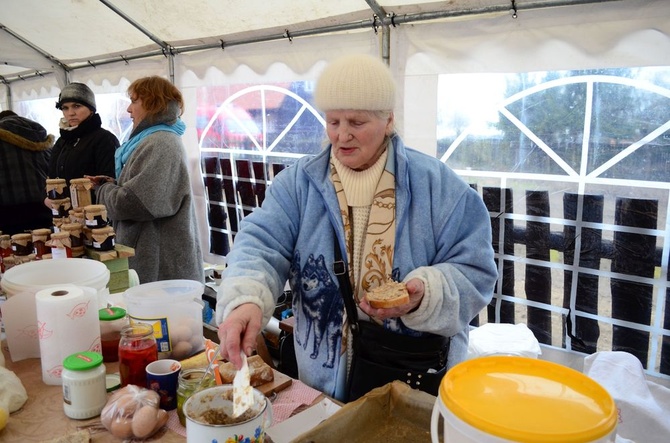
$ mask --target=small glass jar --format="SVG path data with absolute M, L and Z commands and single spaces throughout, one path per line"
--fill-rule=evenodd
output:
M 90 179 L 86 178 L 78 178 L 70 180 L 70 196 L 73 208 L 84 207 L 92 204 L 92 200 L 91 191 L 93 185 Z
M 132 384 L 146 389 L 146 374 L 145 369 L 148 364 L 158 359 L 157 344 L 154 335 L 153 327 L 149 324 L 137 322 L 134 322 L 122 328 L 119 346 L 119 369 L 121 380 L 121 387 Z
M 107 251 L 114 250 L 115 246 L 115 234 L 114 229 L 110 226 L 106 226 L 102 228 L 96 228 L 92 229 L 92 233 L 93 241 L 92 246 L 94 250 L 99 251 Z
M 70 237 L 70 233 L 65 231 L 57 232 L 52 234 L 50 239 L 47 244 L 50 246 L 52 259 L 68 258 L 72 258 L 72 250 Z
M 206 379 L 200 384 L 207 370 L 203 368 L 197 368 L 195 369 L 189 369 L 181 371 L 178 378 L 177 397 L 177 412 L 179 420 L 182 426 L 186 426 L 186 420 L 183 411 L 183 405 L 190 396 L 201 390 L 215 385 L 215 380 L 212 373 L 208 374 Z
M 42 259 L 44 255 L 51 253 L 50 249 L 47 245 L 51 234 L 51 230 L 46 228 L 32 230 L 31 236 L 32 235 L 33 248 L 36 260 Z
M 28 233 L 19 233 L 11 236 L 11 246 L 14 256 L 26 256 L 32 254 L 34 251 L 34 247 L 32 239 L 32 234 Z
M 84 209 L 81 207 L 77 208 L 74 208 L 69 211 L 68 212 L 69 221 L 72 223 L 77 223 L 83 225 L 85 225 L 85 220 Z
M 15 256 L 11 255 L 9 256 L 2 257 L 2 260 L 0 269 L 3 273 L 17 265 Z
M 69 210 L 72 209 L 71 202 L 70 198 L 68 197 L 63 199 L 57 199 L 51 200 L 51 210 L 53 218 L 64 218 L 69 219 Z
M 72 257 L 82 257 L 85 253 L 84 246 L 84 242 L 83 225 L 76 223 L 66 223 L 61 226 L 61 232 L 68 232 L 70 236 L 70 240 L 72 251 Z
M 92 229 L 97 228 L 101 228 L 107 226 L 108 222 L 106 206 L 99 204 L 89 205 L 84 207 L 85 221 L 86 226 Z
M 72 419 L 88 419 L 99 415 L 107 402 L 106 379 L 106 371 L 101 353 L 85 351 L 70 355 L 64 359 L 62 372 L 63 404 L 65 414 Z
M 118 353 L 119 343 L 121 336 L 121 331 L 128 323 L 125 309 L 118 307 L 107 307 L 99 310 L 99 316 L 101 335 L 101 343 L 103 359 L 104 362 L 114 362 L 118 361 Z
M 46 179 L 46 192 L 49 199 L 56 200 L 62 199 L 69 196 L 66 181 L 65 179 L 58 178 L 54 179 Z
M 11 241 L 11 236 L 8 234 L 2 234 L 4 235 L 0 235 L 0 256 L 3 257 L 13 255 Z

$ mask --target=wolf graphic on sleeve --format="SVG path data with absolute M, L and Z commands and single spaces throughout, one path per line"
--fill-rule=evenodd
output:
M 296 251 L 290 273 L 290 282 L 294 292 L 294 304 L 299 304 L 296 314 L 296 342 L 306 350 L 309 342 L 309 337 L 313 337 L 311 359 L 317 359 L 322 341 L 325 337 L 327 356 L 322 366 L 332 368 L 339 349 L 339 342 L 342 336 L 343 304 L 338 287 L 330 276 L 324 257 L 320 255 L 315 259 L 311 253 L 302 269 L 299 273 L 300 259 L 300 253 Z

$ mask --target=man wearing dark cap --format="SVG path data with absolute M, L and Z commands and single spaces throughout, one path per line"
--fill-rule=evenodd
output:
M 52 214 L 42 203 L 45 191 L 45 183 L 51 150 L 55 139 L 54 135 L 48 134 L 45 128 L 38 123 L 18 115 L 11 111 L 1 111 L 0 116 L 0 232 L 11 235 L 39 228 L 49 228 L 52 223 Z
M 101 126 L 101 118 L 96 112 L 96 104 L 94 92 L 83 83 L 70 83 L 63 88 L 56 103 L 56 108 L 62 110 L 63 116 L 60 122 L 60 136 L 53 149 L 49 169 L 49 178 L 65 178 L 69 184 L 70 179 L 82 178 L 86 175 L 106 175 L 111 177 L 115 176 L 114 154 L 119 142 L 115 135 Z

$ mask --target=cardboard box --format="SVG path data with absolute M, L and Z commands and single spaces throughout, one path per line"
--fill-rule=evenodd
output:
M 349 443 L 374 441 L 388 443 L 405 442 L 431 442 L 430 429 L 431 414 L 436 397 L 410 387 L 403 382 L 395 381 L 370 392 L 356 401 L 346 404 L 334 414 L 310 430 L 300 435 L 294 442 L 340 443 L 344 441 Z

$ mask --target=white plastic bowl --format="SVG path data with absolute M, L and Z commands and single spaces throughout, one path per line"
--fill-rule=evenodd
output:
M 107 287 L 110 277 L 110 271 L 103 263 L 92 259 L 76 258 L 64 258 L 62 259 L 51 259 L 34 261 L 21 264 L 6 271 L 0 281 L 0 285 L 8 297 L 24 292 L 35 293 L 50 287 L 69 284 L 94 288 L 98 290 L 99 299 L 103 299 L 109 292 Z

